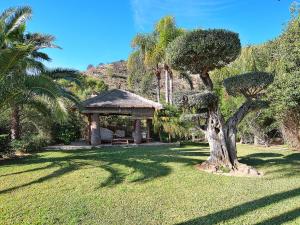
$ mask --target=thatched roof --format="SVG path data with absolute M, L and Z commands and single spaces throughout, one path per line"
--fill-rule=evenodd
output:
M 86 100 L 81 103 L 81 107 L 84 109 L 108 108 L 129 109 L 147 109 L 145 108 L 154 109 L 162 109 L 162 105 L 156 102 L 152 101 L 140 96 L 130 92 L 124 90 L 116 89 L 112 89 L 114 90 L 109 90 L 102 93 L 96 96 Z

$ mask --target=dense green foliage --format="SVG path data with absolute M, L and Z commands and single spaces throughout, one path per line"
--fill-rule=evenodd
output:
M 299 10 L 296 6 L 292 6 L 292 15 L 291 19 L 283 33 L 276 39 L 266 44 L 265 47 L 269 53 L 270 69 L 274 70 L 276 75 L 274 84 L 271 88 L 270 97 L 273 101 L 273 107 L 276 114 L 277 120 L 281 123 L 281 127 L 285 138 L 292 147 L 300 148 L 300 128 L 300 113 L 300 72 L 299 67 L 300 63 L 300 49 L 299 45 L 300 31 L 300 19 Z
M 87 150 L 47 151 L 23 159 L 0 162 L 0 221 L 5 224 L 178 224 L 182 223 L 191 224 L 276 224 L 284 222 L 291 224 L 299 224 L 299 210 L 300 192 L 299 188 L 300 176 L 298 169 L 300 154 L 292 151 L 283 150 L 278 147 L 265 148 L 242 145 L 238 146 L 239 155 L 242 162 L 257 167 L 266 174 L 262 178 L 248 178 L 212 175 L 208 173 L 196 171 L 194 165 L 205 160 L 209 153 L 207 144 L 198 146 L 172 147 L 134 147 L 124 148 L 118 147 Z

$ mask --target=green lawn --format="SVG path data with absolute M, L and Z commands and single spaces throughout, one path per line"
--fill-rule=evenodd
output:
M 300 224 L 300 153 L 273 148 L 259 148 L 245 145 L 237 147 L 240 161 L 254 166 L 265 173 L 264 178 L 248 178 L 220 176 L 198 171 L 193 167 L 207 158 L 209 154 L 207 145 L 202 146 L 168 147 L 153 147 L 109 148 L 89 150 L 63 151 L 46 151 L 23 159 L 0 162 L 0 224 L 141 224 L 290 224 Z

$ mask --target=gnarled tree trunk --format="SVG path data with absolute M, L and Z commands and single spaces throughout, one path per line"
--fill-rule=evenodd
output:
M 210 147 L 210 156 L 207 161 L 202 165 L 212 169 L 212 167 L 216 168 L 216 170 L 220 167 L 224 166 L 227 167 L 231 167 L 230 158 L 229 160 L 229 155 L 226 143 L 226 137 L 224 131 L 224 125 L 221 116 L 220 116 L 218 108 L 214 109 L 213 107 L 213 109 L 209 109 L 208 115 L 209 115 L 206 133 L 208 142 Z
M 229 150 L 229 155 L 231 163 L 234 169 L 238 167 L 237 152 L 236 145 L 237 127 L 238 125 L 252 108 L 255 105 L 253 101 L 249 100 L 247 100 L 237 111 L 232 117 L 230 117 L 226 123 L 225 128 L 225 134 L 226 138 L 227 146 Z
M 245 171 L 242 173 L 253 174 L 258 174 L 258 172 L 254 169 L 245 165 L 243 165 L 238 162 L 237 155 L 236 144 L 237 126 L 251 109 L 255 108 L 255 104 L 252 100 L 248 99 L 237 111 L 233 116 L 229 118 L 227 122 L 225 123 L 222 115 L 219 108 L 218 103 L 213 104 L 208 107 L 208 119 L 207 123 L 206 134 L 210 148 L 210 156 L 206 162 L 202 163 L 200 167 L 203 169 L 213 171 L 220 171 L 225 167 L 232 171 L 236 171 L 240 169 Z M 213 91 L 213 84 L 208 74 L 199 75 L 208 90 Z
M 218 170 L 222 167 L 227 167 L 231 169 L 233 167 L 230 158 L 229 150 L 227 144 L 227 135 L 223 118 L 221 114 L 218 105 L 218 101 L 208 106 L 208 118 L 207 122 L 206 135 L 210 148 L 210 156 L 207 161 L 200 166 L 204 169 L 214 170 Z M 209 91 L 213 91 L 213 84 L 207 72 L 205 72 L 199 75 L 203 83 Z

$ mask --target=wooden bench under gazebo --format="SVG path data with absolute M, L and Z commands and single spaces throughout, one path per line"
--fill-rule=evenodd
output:
M 100 126 L 101 123 L 100 116 L 108 116 L 113 115 L 130 116 L 134 121 L 134 129 L 132 137 L 125 137 L 121 135 L 119 130 L 119 134 L 114 133 L 111 142 L 113 144 L 128 144 L 132 142 L 139 144 L 143 141 L 142 140 L 141 120 L 147 120 L 147 125 L 146 142 L 151 140 L 150 132 L 152 124 L 152 120 L 154 115 L 155 110 L 159 110 L 162 109 L 162 105 L 156 102 L 152 101 L 140 96 L 130 92 L 124 90 L 116 89 L 112 89 L 104 92 L 98 95 L 86 100 L 81 103 L 80 112 L 88 117 L 89 124 L 88 135 L 88 140 L 89 144 L 94 145 L 100 145 L 104 140 L 108 140 L 103 136 L 108 135 L 104 132 L 110 132 Z

